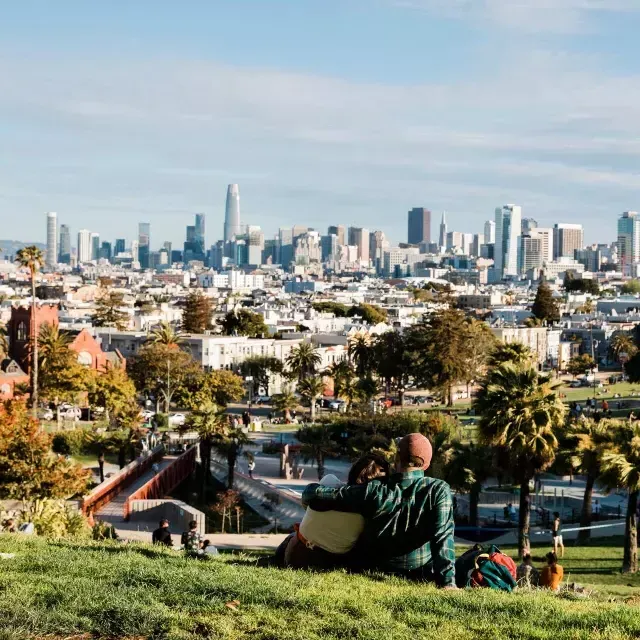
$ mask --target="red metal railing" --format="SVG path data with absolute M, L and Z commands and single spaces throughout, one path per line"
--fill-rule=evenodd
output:
M 110 502 L 133 482 L 141 476 L 148 472 L 152 465 L 163 457 L 164 453 L 164 447 L 161 445 L 153 449 L 147 457 L 138 459 L 126 466 L 116 475 L 97 486 L 86 496 L 82 500 L 81 508 L 84 515 L 88 515 L 89 512 L 94 513 Z
M 136 491 L 128 497 L 124 505 L 124 516 L 125 520 L 129 520 L 130 510 L 130 502 L 136 500 L 159 499 L 163 498 L 177 486 L 194 471 L 196 464 L 197 446 L 193 446 L 181 455 L 174 461 L 162 470 Z

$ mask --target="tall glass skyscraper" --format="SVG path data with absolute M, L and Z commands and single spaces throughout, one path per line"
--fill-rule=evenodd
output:
M 92 258 L 92 244 L 91 233 L 89 230 L 83 229 L 78 232 L 77 255 L 79 265 L 80 264 L 90 262 Z
M 69 225 L 63 224 L 60 227 L 59 256 L 59 262 L 63 264 L 71 264 L 71 246 L 70 229 Z
M 224 229 L 224 241 L 228 242 L 232 241 L 233 237 L 240 234 L 241 230 L 240 225 L 240 212 L 239 189 L 238 184 L 229 184 L 227 192 Z
M 54 212 L 47 212 L 47 243 L 46 262 L 46 266 L 50 268 L 55 268 L 58 260 L 57 237 L 57 214 Z
M 149 268 L 150 237 L 150 223 L 139 223 L 138 248 L 138 260 L 142 269 L 146 269 Z
M 495 210 L 495 234 L 494 267 L 499 279 L 510 276 L 517 276 L 519 272 L 521 244 L 521 207 L 509 204 Z

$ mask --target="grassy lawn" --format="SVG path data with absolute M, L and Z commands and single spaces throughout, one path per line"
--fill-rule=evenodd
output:
M 602 389 L 596 389 L 596 397 L 599 401 L 606 399 L 611 400 L 614 394 L 619 393 L 624 398 L 630 397 L 632 393 L 640 394 L 640 385 L 626 382 L 623 382 L 612 385 L 607 385 Z M 567 396 L 565 401 L 584 401 L 589 398 L 593 398 L 593 387 L 571 388 L 567 386 L 563 386 L 556 389 Z M 636 398 L 640 401 L 640 395 Z
M 85 466 L 94 467 L 98 468 L 98 461 L 96 455 L 77 454 L 72 456 L 73 460 Z M 118 456 L 115 454 L 106 453 L 105 456 L 105 462 L 113 464 L 118 464 Z
M 147 639 L 296 640 L 378 639 L 403 640 L 435 638 L 442 640 L 485 640 L 494 638 L 516 640 L 630 640 L 640 635 L 640 608 L 624 601 L 609 602 L 605 597 L 581 600 L 541 592 L 497 593 L 486 590 L 443 592 L 432 587 L 382 576 L 352 576 L 339 571 L 323 574 L 255 567 L 256 558 L 245 555 L 226 555 L 203 562 L 186 559 L 175 553 L 145 546 L 109 544 L 59 542 L 0 536 L 0 551 L 17 553 L 14 559 L 0 561 L 0 640 L 45 639 Z M 618 558 L 608 557 L 596 564 L 586 556 L 579 563 L 586 572 L 581 577 L 610 577 L 623 585 L 629 580 L 610 572 Z M 601 548 L 592 548 L 595 559 L 604 555 Z M 235 600 L 239 605 L 225 606 Z

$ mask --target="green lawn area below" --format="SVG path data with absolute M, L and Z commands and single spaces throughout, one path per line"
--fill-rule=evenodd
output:
M 596 398 L 601 401 L 605 399 L 609 400 L 613 399 L 614 394 L 618 393 L 624 398 L 630 398 L 632 393 L 638 394 L 634 399 L 640 400 L 640 384 L 634 384 L 627 382 L 622 382 L 611 385 L 607 385 L 603 388 L 596 388 Z M 562 386 L 556 390 L 566 395 L 565 401 L 584 401 L 589 398 L 593 398 L 593 387 L 571 388 L 567 386 Z
M 0 552 L 16 553 L 16 558 L 0 560 L 0 640 L 124 639 L 191 640 L 202 638 L 221 640 L 331 640 L 344 639 L 375 640 L 409 640 L 432 638 L 440 640 L 587 640 L 629 640 L 640 636 L 640 607 L 619 597 L 613 602 L 604 589 L 622 587 L 632 581 L 638 590 L 639 580 L 616 574 L 621 552 L 619 548 L 595 547 L 568 550 L 571 576 L 586 582 L 597 579 L 603 590 L 598 597 L 579 599 L 542 592 L 497 593 L 486 590 L 439 591 L 434 587 L 379 575 L 359 576 L 342 572 L 316 573 L 256 567 L 256 558 L 247 554 L 223 555 L 205 562 L 186 559 L 179 554 L 147 546 L 94 543 L 50 542 L 42 539 L 0 535 Z

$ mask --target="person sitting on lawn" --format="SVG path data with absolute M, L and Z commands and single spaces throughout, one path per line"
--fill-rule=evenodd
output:
M 165 546 L 172 547 L 172 541 L 171 534 L 169 530 L 169 522 L 166 518 L 159 521 L 159 527 L 153 531 L 152 538 L 153 544 L 163 545 Z
M 276 553 L 276 561 L 282 565 L 294 568 L 328 568 L 345 564 L 345 557 L 354 547 L 364 528 L 364 518 L 359 514 L 331 510 L 317 511 L 308 507 L 300 525 L 296 527 L 296 532 L 287 538 Z M 389 465 L 383 457 L 373 454 L 367 454 L 355 462 L 351 468 L 348 477 L 348 485 L 362 485 L 374 479 L 387 476 L 389 472 Z M 346 485 L 334 475 L 330 474 L 322 478 L 320 485 L 324 487 L 340 487 Z
M 532 564 L 532 559 L 530 554 L 525 554 L 523 558 L 523 562 L 518 566 L 516 578 L 518 587 L 533 587 L 538 586 L 539 580 L 539 572 Z
M 375 480 L 363 485 L 350 485 L 339 488 L 324 487 L 318 484 L 309 485 L 303 492 L 303 503 L 314 509 L 333 509 L 363 515 L 365 526 L 358 544 L 357 557 L 354 561 L 357 568 L 370 568 L 421 580 L 435 581 L 438 586 L 455 589 L 455 563 L 453 507 L 450 486 L 443 481 L 426 476 L 425 472 L 431 464 L 432 446 L 428 439 L 418 432 L 403 437 L 399 442 L 395 465 L 396 473 L 385 479 Z
M 558 559 L 556 553 L 551 552 L 546 555 L 547 562 L 547 566 L 543 568 L 540 577 L 540 586 L 554 591 L 558 591 L 564 576 L 563 567 L 558 564 Z
M 198 531 L 198 524 L 196 520 L 189 521 L 189 530 L 182 533 L 181 539 L 181 543 L 187 555 L 193 556 L 197 556 L 202 549 L 203 543 L 202 535 Z

